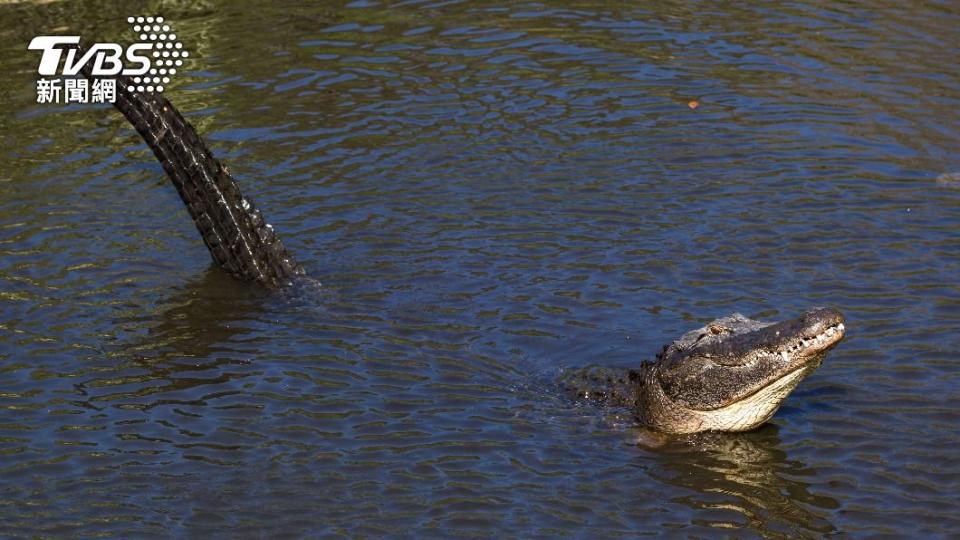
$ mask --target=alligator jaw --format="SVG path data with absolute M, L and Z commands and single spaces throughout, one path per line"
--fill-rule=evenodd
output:
M 690 421 L 685 424 L 694 431 L 717 431 L 738 432 L 752 430 L 766 422 L 771 418 L 788 395 L 813 368 L 801 367 L 781 377 L 747 397 L 720 408 L 706 411 L 690 410 Z

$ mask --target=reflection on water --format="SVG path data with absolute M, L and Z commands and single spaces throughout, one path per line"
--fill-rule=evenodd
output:
M 117 112 L 104 108 L 36 105 L 36 61 L 25 46 L 35 34 L 78 33 L 88 40 L 124 42 L 128 3 L 94 2 L 0 3 L 0 62 L 7 77 L 0 99 L 0 473 L 0 530 L 4 536 L 232 536 L 397 535 L 633 536 L 640 532 L 689 536 L 956 535 L 960 529 L 952 493 L 957 492 L 957 332 L 960 316 L 957 237 L 960 191 L 950 188 L 958 138 L 957 12 L 945 4 L 875 1 L 843 6 L 808 2 L 769 6 L 587 1 L 498 4 L 483 2 L 357 2 L 316 7 L 292 2 L 147 2 L 136 9 L 171 20 L 194 60 L 167 91 L 230 167 L 313 276 L 323 282 L 272 295 L 234 283 L 214 268 L 162 170 Z M 849 336 L 792 395 L 771 424 L 753 433 L 672 438 L 641 446 L 629 418 L 566 400 L 553 383 L 561 369 L 592 364 L 627 366 L 648 358 L 682 332 L 733 311 L 773 320 L 818 305 L 834 305 L 848 316 Z
M 838 529 L 829 521 L 829 515 L 840 507 L 839 502 L 831 497 L 816 493 L 805 480 L 818 472 L 801 462 L 789 459 L 783 450 L 776 426 L 769 424 L 754 432 L 742 434 L 709 433 L 674 439 L 659 449 L 662 467 L 650 472 L 659 481 L 689 490 L 692 494 L 678 494 L 674 500 L 691 508 L 693 522 L 706 527 L 725 529 L 751 529 L 765 536 L 797 536 L 835 533 Z

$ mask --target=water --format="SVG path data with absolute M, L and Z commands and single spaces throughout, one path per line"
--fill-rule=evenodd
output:
M 4 82 L 0 107 L 0 532 L 4 536 L 285 536 L 320 535 L 692 536 L 959 535 L 958 368 L 960 190 L 937 178 L 957 171 L 960 15 L 951 3 L 874 1 L 829 7 L 811 1 L 751 8 L 692 2 L 623 3 L 359 2 L 308 8 L 295 3 L 212 2 L 196 5 L 110 2 L 0 4 Z M 233 283 L 214 267 L 162 169 L 118 113 L 108 108 L 35 104 L 37 55 L 25 49 L 33 35 L 78 33 L 88 41 L 128 40 L 124 16 L 164 14 L 193 55 L 166 93 L 201 131 L 322 287 L 309 284 L 275 295 Z M 624 413 L 571 402 L 553 385 L 561 369 L 592 364 L 635 366 L 682 332 L 733 311 L 773 320 L 820 305 L 836 306 L 847 315 L 848 336 L 763 429 L 745 434 L 645 440 Z

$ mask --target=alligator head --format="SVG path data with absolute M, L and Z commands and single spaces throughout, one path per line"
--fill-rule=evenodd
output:
M 631 373 L 635 393 L 633 397 L 638 418 L 650 428 L 673 433 L 689 433 L 703 431 L 745 431 L 753 429 L 767 421 L 797 384 L 820 364 L 824 353 L 842 339 L 845 331 L 843 314 L 834 309 L 824 308 L 806 312 L 797 318 L 775 323 L 758 322 L 736 314 L 716 320 L 700 329 L 689 332 L 663 350 L 656 363 L 644 363 L 639 370 Z

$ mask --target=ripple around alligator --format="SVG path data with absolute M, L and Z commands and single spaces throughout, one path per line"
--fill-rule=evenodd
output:
M 295 3 L 164 3 L 194 61 L 168 93 L 212 144 L 322 286 L 272 296 L 232 283 L 214 268 L 160 168 L 117 114 L 107 109 L 35 105 L 36 57 L 24 51 L 30 37 L 70 29 L 92 39 L 115 39 L 120 2 L 103 2 L 0 3 L 0 59 L 8 80 L 0 100 L 4 168 L 0 176 L 0 530 L 3 536 L 85 535 L 164 535 L 395 534 L 624 535 L 645 531 L 697 536 L 936 535 L 960 535 L 953 494 L 959 491 L 958 371 L 960 193 L 940 176 L 958 170 L 957 12 L 932 3 L 875 1 L 831 8 L 811 1 L 764 8 L 663 3 L 637 9 L 623 3 L 362 2 L 314 9 Z M 701 323 L 734 310 L 759 318 L 787 317 L 816 304 L 842 309 L 849 320 L 849 337 L 793 395 L 771 424 L 751 434 L 686 437 L 649 449 L 618 413 L 570 403 L 550 384 L 562 368 L 598 363 L 623 366 L 649 358 L 664 342 Z

